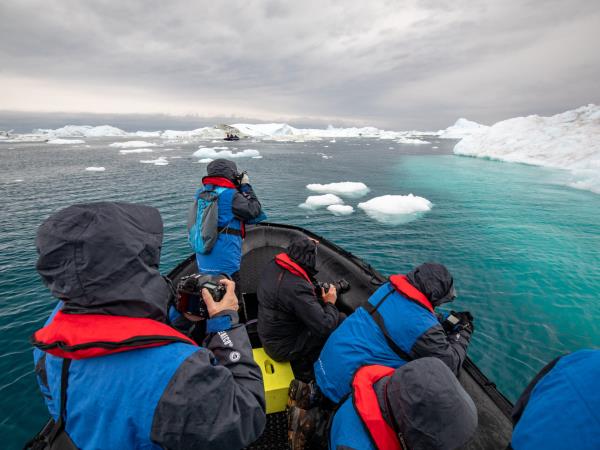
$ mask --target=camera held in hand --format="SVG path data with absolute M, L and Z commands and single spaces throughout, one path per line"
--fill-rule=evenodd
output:
M 221 301 L 226 292 L 226 287 L 219 281 L 229 277 L 225 275 L 209 275 L 200 273 L 181 278 L 177 286 L 176 309 L 181 313 L 187 313 L 205 319 L 209 317 L 207 307 L 202 297 L 202 289 L 207 289 L 216 303 Z
M 442 323 L 442 327 L 443 327 L 446 334 L 450 334 L 458 332 L 464 330 L 470 333 L 474 331 L 473 318 L 472 314 L 468 311 L 459 312 L 451 311 L 449 315 L 445 319 Z
M 349 282 L 345 279 L 341 279 L 332 283 L 316 281 L 315 286 L 319 291 L 322 289 L 326 292 L 328 292 L 331 286 L 335 287 L 338 295 L 348 291 L 351 287 Z

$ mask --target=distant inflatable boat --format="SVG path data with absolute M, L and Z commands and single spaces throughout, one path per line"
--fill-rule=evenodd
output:
M 237 141 L 241 139 L 237 136 L 229 136 L 222 139 L 225 141 Z
M 351 289 L 339 297 L 336 304 L 342 312 L 350 313 L 366 302 L 368 298 L 382 283 L 386 282 L 386 278 L 364 261 L 325 239 L 307 230 L 295 226 L 264 223 L 248 228 L 244 243 L 241 270 L 242 289 L 246 309 L 244 318 L 253 348 L 258 349 L 261 345 L 256 329 L 256 321 L 258 308 L 256 295 L 259 278 L 265 265 L 276 255 L 287 247 L 293 237 L 303 235 L 320 241 L 317 263 L 318 274 L 317 278 L 322 281 L 345 279 L 350 283 Z M 463 448 L 471 450 L 505 449 L 510 441 L 512 430 L 511 414 L 512 404 L 478 368 L 468 357 L 458 379 L 474 401 L 478 411 L 478 429 L 472 440 Z M 267 426 L 262 436 L 249 448 L 260 449 L 276 449 L 287 448 L 287 420 L 285 411 L 279 406 L 269 405 L 270 397 L 267 395 Z M 195 255 L 192 255 L 173 270 L 169 275 L 176 286 L 181 277 L 188 275 L 197 271 Z

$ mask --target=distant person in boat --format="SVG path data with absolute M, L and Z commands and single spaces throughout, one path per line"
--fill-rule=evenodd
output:
M 424 263 L 405 275 L 394 275 L 374 293 L 363 306 L 358 308 L 330 336 L 314 366 L 317 384 L 325 396 L 336 403 L 349 393 L 351 377 L 359 367 L 366 364 L 379 364 L 396 368 L 414 359 L 430 356 L 439 358 L 457 375 L 463 362 L 473 329 L 472 316 L 467 312 L 453 314 L 454 323 L 442 322 L 433 309 L 442 304 L 453 301 L 456 295 L 453 278 L 445 266 L 435 263 Z
M 192 247 L 196 252 L 196 259 L 199 271 L 206 274 L 228 274 L 236 284 L 238 297 L 241 301 L 241 286 L 239 274 L 245 225 L 259 222 L 266 219 L 260 202 L 254 192 L 246 173 L 239 173 L 236 164 L 232 161 L 224 159 L 216 159 L 207 165 L 207 174 L 202 180 L 202 187 L 196 193 L 194 202 L 190 208 L 188 218 L 188 239 Z M 210 248 L 206 245 L 206 236 L 212 236 Z
M 425 450 L 450 450 L 458 448 L 467 443 L 475 433 L 478 421 L 476 408 L 473 401 L 447 366 L 438 359 L 427 357 L 412 361 L 396 369 L 379 365 L 364 365 L 353 375 L 350 394 L 335 412 L 329 432 L 329 448 L 354 450 L 398 449 Z M 290 422 L 290 443 L 292 449 L 308 448 L 306 441 L 311 442 L 310 433 L 320 426 L 317 408 L 307 411 L 294 406 L 289 412 Z
M 33 334 L 35 370 L 38 382 L 49 412 L 56 423 L 48 432 L 57 433 L 55 445 L 43 448 L 122 449 L 155 448 L 184 448 L 239 449 L 252 443 L 262 432 L 266 421 L 263 383 L 260 370 L 253 359 L 251 347 L 245 327 L 238 323 L 238 305 L 233 282 L 225 279 L 226 293 L 220 302 L 215 302 L 206 289 L 201 293 L 208 307 L 207 336 L 204 349 L 168 325 L 167 315 L 172 293 L 171 287 L 158 271 L 163 235 L 163 224 L 158 210 L 144 205 L 103 202 L 70 206 L 49 217 L 38 229 L 36 244 L 38 253 L 37 270 L 55 298 L 60 300 L 44 327 Z
M 307 381 L 313 378 L 312 366 L 330 333 L 339 325 L 341 314 L 336 307 L 337 293 L 335 286 L 331 285 L 328 291 L 315 287 L 316 259 L 318 244 L 315 240 L 301 236 L 292 240 L 285 253 L 280 253 L 266 265 L 260 278 L 257 290 L 258 304 L 258 333 L 266 353 L 277 361 L 290 361 L 296 377 Z
M 600 449 L 600 350 L 585 349 L 557 358 L 544 367 L 529 384 L 515 405 L 513 412 L 514 429 L 512 439 L 513 450 L 531 449 L 535 450 L 542 449 L 589 450 Z

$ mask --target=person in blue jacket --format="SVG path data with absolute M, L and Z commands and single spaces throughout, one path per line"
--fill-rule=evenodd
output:
M 218 198 L 218 237 L 214 246 L 209 253 L 196 253 L 198 269 L 202 274 L 225 274 L 231 277 L 238 287 L 238 297 L 240 297 L 240 282 L 239 273 L 241 261 L 242 243 L 245 232 L 245 224 L 256 223 L 265 219 L 261 204 L 256 196 L 246 173 L 239 174 L 235 162 L 224 159 L 216 159 L 207 165 L 207 175 L 202 180 L 203 188 L 199 189 L 196 195 L 196 201 L 191 205 L 188 216 L 188 231 L 197 220 L 197 195 L 205 189 L 225 188 Z
M 457 375 L 462 365 L 473 330 L 472 317 L 468 312 L 454 313 L 459 320 L 450 330 L 445 330 L 433 308 L 453 300 L 456 295 L 453 279 L 446 267 L 436 263 L 424 263 L 406 275 L 394 275 L 371 296 L 366 303 L 349 316 L 329 337 L 314 366 L 317 385 L 325 396 L 336 404 L 350 392 L 350 382 L 355 371 L 363 365 L 377 364 L 396 368 L 414 359 L 429 356 L 440 358 Z
M 600 350 L 585 349 L 557 358 L 542 369 L 527 387 L 515 405 L 513 412 L 514 427 L 511 446 L 516 450 L 545 450 L 550 449 L 563 450 L 600 450 Z
M 45 325 L 33 334 L 35 373 L 52 421 L 30 444 L 32 448 L 44 441 L 53 443 L 53 448 L 112 449 L 174 449 L 191 448 L 238 449 L 247 446 L 259 437 L 266 423 L 263 381 L 260 370 L 253 360 L 251 347 L 245 327 L 238 323 L 237 301 L 232 280 L 222 280 L 227 292 L 220 302 L 214 302 L 207 289 L 201 292 L 208 309 L 207 336 L 202 347 L 166 323 L 173 290 L 158 270 L 163 233 L 162 221 L 158 210 L 149 206 L 121 203 L 101 202 L 71 206 L 52 215 L 38 228 L 36 243 L 38 253 L 37 270 L 55 298 L 60 300 Z

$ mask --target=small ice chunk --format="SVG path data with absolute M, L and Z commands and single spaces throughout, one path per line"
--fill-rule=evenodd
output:
M 396 225 L 406 223 L 418 217 L 432 208 L 432 203 L 424 198 L 410 194 L 408 195 L 386 195 L 374 198 L 366 202 L 360 203 L 356 206 L 364 211 L 370 217 L 382 223 Z
M 358 198 L 367 194 L 370 190 L 367 185 L 361 182 L 354 182 L 347 181 L 343 182 L 324 184 L 309 184 L 305 187 L 309 190 L 320 193 L 328 193 L 351 198 Z
M 140 163 L 147 164 L 153 164 L 157 166 L 162 166 L 167 165 L 169 164 L 166 158 L 167 157 L 158 157 L 157 159 L 153 160 L 140 160 Z
M 350 215 L 354 212 L 354 208 L 352 206 L 348 205 L 341 205 L 335 204 L 327 207 L 327 210 L 331 212 L 336 216 L 343 216 Z
M 214 159 L 221 158 L 227 159 L 248 158 L 260 156 L 260 152 L 254 149 L 246 149 L 238 152 L 234 152 L 226 149 L 228 147 L 202 147 L 193 153 L 193 157 L 206 158 L 210 158 Z
M 336 141 L 337 140 L 333 139 L 328 142 L 332 143 L 336 143 Z
M 207 164 L 215 160 L 211 158 L 203 158 L 198 161 L 198 163 Z
M 22 179 L 16 179 L 13 181 L 19 183 L 25 181 Z
M 152 149 L 144 148 L 138 148 L 136 149 L 125 149 L 119 150 L 120 155 L 129 154 L 149 153 L 153 152 L 153 150 Z
M 115 148 L 134 148 L 151 147 L 155 147 L 159 145 L 158 144 L 144 141 L 127 141 L 125 142 L 118 142 L 110 144 L 109 146 Z
M 90 167 L 86 167 L 85 169 L 86 171 L 97 172 L 103 172 L 106 170 L 105 167 L 96 167 L 92 166 Z
M 183 157 L 181 156 L 171 156 L 170 159 L 180 159 Z
M 305 209 L 310 209 L 314 210 L 323 207 L 331 205 L 339 205 L 343 204 L 343 200 L 339 197 L 335 195 L 331 194 L 324 194 L 326 195 L 312 196 L 308 196 L 304 203 L 300 204 L 299 207 Z
M 440 147 L 436 146 L 431 147 L 434 149 L 438 149 Z
M 395 142 L 402 144 L 419 144 L 417 145 L 426 144 L 431 144 L 427 141 L 426 141 L 419 139 L 413 138 L 401 137 Z
M 52 139 L 47 141 L 48 144 L 58 145 L 77 144 L 84 144 L 85 142 L 84 140 L 78 139 L 63 139 L 57 138 L 59 139 Z
M 258 156 L 253 156 L 252 159 L 261 159 L 264 157 L 261 155 L 256 155 Z

